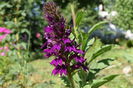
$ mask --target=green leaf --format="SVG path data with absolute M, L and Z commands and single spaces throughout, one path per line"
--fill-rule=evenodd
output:
M 81 70 L 78 72 L 79 77 L 81 80 L 80 82 L 80 86 L 83 87 L 86 83 L 87 76 L 86 78 L 87 74 L 87 72 L 83 70 Z
M 63 80 L 63 81 L 66 85 L 66 87 L 70 87 L 70 82 L 68 78 L 64 76 L 63 77 L 62 75 L 61 80 Z
M 114 79 L 114 78 L 118 76 L 118 74 L 112 74 L 114 75 L 110 75 L 103 78 L 105 80 L 110 81 Z
M 88 37 L 87 33 L 82 32 L 81 31 L 80 36 L 82 40 L 81 42 L 81 39 L 79 43 L 83 43 L 81 44 L 82 46 L 82 50 L 85 50 L 87 45 L 86 46 L 86 41 L 88 44 L 89 39 L 88 41 Z
M 91 87 L 92 88 L 98 88 L 103 85 L 108 81 L 105 80 L 99 80 L 95 82 Z
M 93 38 L 89 40 L 87 44 L 87 46 L 85 50 L 86 52 L 90 47 L 90 45 L 91 47 L 94 43 L 96 39 L 94 38 Z
M 101 25 L 107 23 L 109 21 L 104 21 L 100 22 L 94 25 L 88 32 L 88 36 L 90 36 L 90 34 L 99 28 L 100 28 Z
M 109 21 L 104 21 L 100 22 L 94 25 L 88 32 L 87 34 L 86 32 L 86 36 L 88 36 L 83 39 L 84 41 L 84 43 L 82 47 L 82 50 L 85 50 L 87 46 L 87 44 L 89 40 L 89 38 L 92 32 L 93 32 L 99 28 L 100 28 L 101 25 L 107 23 Z
M 82 88 L 91 88 L 91 86 L 90 85 L 86 85 Z
M 76 15 L 76 20 L 75 18 L 76 22 L 76 28 L 79 26 L 84 16 L 84 12 L 81 10 L 82 11 L 78 11 Z
M 31 35 L 30 31 L 26 29 L 23 29 L 19 32 L 23 33 L 25 32 L 30 36 Z
M 91 60 L 90 59 L 89 63 L 93 61 L 95 58 L 108 51 L 111 50 L 112 46 L 113 45 L 106 45 L 104 46 L 92 55 Z
M 97 64 L 96 68 L 98 69 L 102 69 L 101 70 L 109 66 L 110 66 L 110 62 L 115 61 L 113 59 L 107 58 L 108 59 L 103 59 L 98 61 L 96 64 Z
M 95 80 L 93 84 L 92 83 L 91 88 L 98 88 L 108 82 L 112 80 L 119 75 L 116 74 L 114 75 L 110 75 L 103 78 L 99 80 Z
M 28 1 L 30 4 L 34 2 L 34 0 L 28 0 Z
M 9 8 L 13 6 L 8 3 L 2 2 L 0 2 L 0 10 L 3 8 L 8 7 Z
M 101 47 L 103 45 L 101 41 L 99 41 L 101 40 L 96 38 L 93 44 L 93 45 L 90 46 L 88 50 L 86 50 L 85 57 L 86 59 L 87 57 L 87 62 L 89 62 L 91 58 L 95 51 L 96 53 L 99 49 L 99 47 Z

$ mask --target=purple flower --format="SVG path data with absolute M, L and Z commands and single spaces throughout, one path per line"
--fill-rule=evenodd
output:
M 88 69 L 86 66 L 80 63 L 75 63 L 77 64 L 73 64 L 71 67 L 73 70 L 78 69 L 81 67 L 83 68 L 83 70 L 87 71 Z
M 66 53 L 68 50 L 68 52 L 72 52 L 72 51 L 76 53 L 84 54 L 84 52 L 82 50 L 78 49 L 73 45 L 69 45 L 71 46 L 66 46 L 65 49 Z
M 57 75 L 55 74 L 60 74 L 62 77 L 63 73 L 65 76 L 67 74 L 67 70 L 66 65 L 62 64 L 63 65 L 57 65 L 52 72 L 52 74 Z
M 51 57 L 49 56 L 56 55 L 59 53 L 59 52 L 61 48 L 61 44 L 57 44 L 59 43 L 55 44 L 52 44 L 54 45 L 46 49 L 44 49 L 44 51 L 46 54 L 46 56 Z
M 45 28 L 44 29 L 45 34 L 44 34 L 46 39 L 53 38 L 55 37 L 55 35 L 53 31 L 53 27 L 48 26 Z
M 50 64 L 55 66 L 60 65 L 64 64 L 63 63 L 63 59 L 58 57 L 59 58 L 57 58 L 53 60 L 52 60 Z
M 80 63 L 84 63 L 86 60 L 81 56 L 79 56 L 75 54 L 72 55 L 68 58 L 73 59 L 77 62 Z
M 44 46 L 47 47 L 47 48 L 43 50 L 45 52 L 45 56 L 49 57 L 51 56 L 55 56 L 56 58 L 49 63 L 55 67 L 53 71 L 52 70 L 52 74 L 57 75 L 55 74 L 66 75 L 68 72 L 68 70 L 72 72 L 73 71 L 82 67 L 85 71 L 87 67 L 84 64 L 86 60 L 85 60 L 83 56 L 84 52 L 82 50 L 78 49 L 78 46 L 75 40 L 71 40 L 69 37 L 69 36 L 71 33 L 71 29 L 67 29 L 66 26 L 65 19 L 61 16 L 59 11 L 55 3 L 51 2 L 44 4 L 44 10 L 45 14 L 44 16 L 46 20 L 47 20 L 49 25 L 48 26 L 44 28 L 44 36 L 47 41 L 42 47 L 43 48 Z

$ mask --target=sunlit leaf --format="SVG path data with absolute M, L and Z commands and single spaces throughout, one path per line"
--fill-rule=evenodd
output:
M 100 48 L 102 49 L 100 49 L 92 55 L 91 59 L 90 59 L 89 63 L 93 61 L 95 58 L 108 51 L 111 50 L 112 46 L 113 45 L 106 45 L 102 47 Z
M 75 18 L 76 22 L 75 20 L 76 24 L 77 28 L 80 24 L 84 16 L 84 12 L 81 10 L 82 11 L 78 11 L 76 15 L 76 20 Z
M 96 30 L 102 26 L 103 24 L 107 23 L 107 21 L 104 21 L 100 22 L 96 24 L 90 29 L 89 30 L 87 34 L 86 32 L 86 36 L 88 36 L 82 40 L 84 40 L 84 45 L 83 43 L 82 49 L 85 50 L 87 46 L 87 44 L 89 40 L 90 35 Z
M 98 88 L 106 83 L 111 81 L 112 80 L 119 75 L 114 74 L 116 75 L 110 75 L 98 80 L 95 80 L 93 84 L 92 83 L 91 88 Z

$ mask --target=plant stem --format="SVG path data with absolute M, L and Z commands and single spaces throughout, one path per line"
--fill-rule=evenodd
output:
M 71 73 L 69 69 L 68 71 L 68 78 L 70 82 L 71 87 L 69 88 L 75 88 L 75 86 L 73 78 Z

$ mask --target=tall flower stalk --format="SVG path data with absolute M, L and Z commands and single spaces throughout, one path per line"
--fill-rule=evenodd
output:
M 55 75 L 59 74 L 61 76 L 68 76 L 69 81 L 70 79 L 71 88 L 75 88 L 73 77 L 72 78 L 74 71 L 81 68 L 86 71 L 87 69 L 87 68 L 84 64 L 86 60 L 83 56 L 84 54 L 84 52 L 83 51 L 79 49 L 79 45 L 76 43 L 75 39 L 70 39 L 69 37 L 71 33 L 72 29 L 70 28 L 66 28 L 69 26 L 66 23 L 66 22 L 62 15 L 60 14 L 59 9 L 55 3 L 53 2 L 49 2 L 45 4 L 44 5 L 44 17 L 47 21 L 48 22 L 48 26 L 44 28 L 44 36 L 47 41 L 43 44 L 42 48 L 47 47 L 43 50 L 45 53 L 45 55 L 46 57 L 55 56 L 55 59 L 52 60 L 50 64 L 54 66 L 55 67 L 52 72 L 53 75 Z

